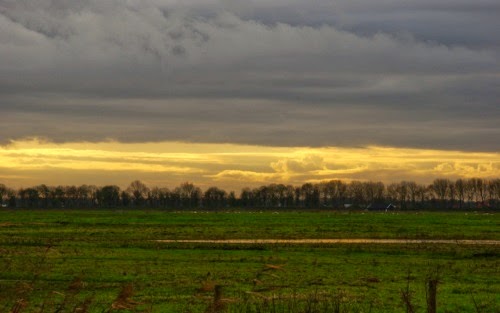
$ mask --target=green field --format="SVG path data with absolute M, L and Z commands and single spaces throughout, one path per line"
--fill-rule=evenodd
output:
M 166 239 L 256 239 L 352 238 L 436 239 L 481 239 L 500 240 L 500 218 L 498 214 L 476 213 L 423 213 L 235 212 L 226 213 L 135 211 L 84 211 L 0 210 L 0 312 L 106 312 L 128 307 L 130 312 L 206 312 L 212 303 L 215 285 L 221 285 L 222 299 L 218 304 L 229 312 L 407 312 L 401 296 L 408 285 L 416 312 L 426 312 L 426 280 L 438 278 L 438 312 L 500 312 L 500 249 L 499 245 L 415 244 L 382 245 L 378 244 L 302 245 L 278 244 L 228 244 L 158 243 L 153 240 Z

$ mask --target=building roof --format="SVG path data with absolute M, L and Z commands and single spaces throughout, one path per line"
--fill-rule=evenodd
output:
M 368 208 L 366 209 L 371 210 L 383 210 L 392 209 L 396 207 L 392 204 L 378 203 L 372 203 L 366 207 Z

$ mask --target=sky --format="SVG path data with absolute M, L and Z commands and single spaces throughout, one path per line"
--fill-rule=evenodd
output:
M 231 189 L 274 182 L 296 184 L 334 179 L 391 181 L 410 180 L 427 183 L 438 177 L 500 177 L 500 2 L 495 0 L 208 0 L 0 0 L 0 182 L 16 187 L 37 184 L 116 184 L 123 187 L 137 178 L 151 185 L 173 186 L 187 180 L 204 187 L 215 185 Z

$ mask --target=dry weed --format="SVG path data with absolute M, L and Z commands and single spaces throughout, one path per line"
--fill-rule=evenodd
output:
M 132 284 L 124 284 L 121 289 L 120 292 L 114 302 L 112 303 L 111 308 L 108 312 L 112 312 L 114 310 L 131 310 L 135 308 L 139 303 L 131 299 L 134 293 L 134 289 Z
M 28 302 L 24 299 L 19 299 L 13 306 L 11 310 L 10 309 L 10 313 L 18 313 L 22 312 L 22 311 L 26 306 L 27 308 Z

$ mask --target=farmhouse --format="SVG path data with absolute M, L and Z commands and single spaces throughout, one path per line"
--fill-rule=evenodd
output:
M 372 204 L 368 205 L 366 209 L 370 211 L 384 211 L 393 210 L 397 208 L 392 204 L 376 203 L 375 203 L 370 203 Z

